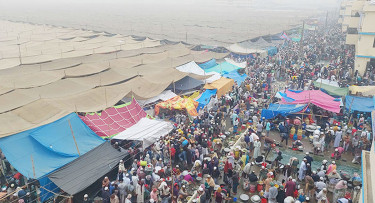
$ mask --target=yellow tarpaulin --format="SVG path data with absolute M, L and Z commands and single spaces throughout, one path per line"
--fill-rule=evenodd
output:
M 181 98 L 180 96 L 176 96 L 164 102 L 161 102 L 155 105 L 155 115 L 158 115 L 160 110 L 160 108 L 172 110 L 177 109 L 175 110 L 179 110 L 186 109 L 186 110 L 190 116 L 197 116 L 198 114 L 196 109 L 199 103 L 190 98 Z
M 351 94 L 362 93 L 362 96 L 374 96 L 375 94 L 375 86 L 349 86 L 349 92 L 350 90 Z
M 235 80 L 222 77 L 218 80 L 214 81 L 213 83 L 207 84 L 203 87 L 206 89 L 217 89 L 217 96 L 220 97 L 230 91 L 231 91 L 234 84 L 234 81 Z
M 200 91 L 196 91 L 189 97 L 187 98 L 189 98 L 193 100 L 194 100 L 200 95 Z

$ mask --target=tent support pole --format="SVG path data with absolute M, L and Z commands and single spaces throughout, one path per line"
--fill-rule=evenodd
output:
M 171 139 L 169 136 L 169 153 L 170 159 L 171 173 L 173 173 L 173 168 L 171 158 L 172 158 L 171 153 Z M 174 182 L 174 177 L 172 174 L 171 178 L 172 176 L 172 190 L 171 201 L 172 203 L 174 198 L 173 197 L 173 191 L 174 187 L 173 189 L 174 185 L 173 186 Z
M 77 151 L 80 157 L 80 153 L 78 145 L 76 139 L 74 135 L 74 132 L 72 128 L 70 120 L 68 120 L 71 131 L 75 144 L 75 145 L 77 149 Z
M 31 160 L 33 172 L 33 177 L 36 178 L 36 175 L 34 162 L 32 154 L 30 155 L 31 157 L 30 156 Z

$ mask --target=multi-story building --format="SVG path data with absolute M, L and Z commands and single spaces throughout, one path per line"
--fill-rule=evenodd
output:
M 338 21 L 340 23 L 342 23 L 342 31 L 347 33 L 345 45 L 350 46 L 354 46 L 356 51 L 355 60 L 355 65 L 354 69 L 361 75 L 365 74 L 366 70 L 370 70 L 371 68 L 375 68 L 375 1 L 361 0 L 354 1 L 342 1 L 340 9 L 340 17 Z

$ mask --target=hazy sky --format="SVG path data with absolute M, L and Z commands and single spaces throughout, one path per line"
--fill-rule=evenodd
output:
M 0 19 L 15 20 L 44 24 L 49 24 L 119 33 L 127 35 L 131 34 L 151 37 L 159 39 L 168 39 L 178 41 L 185 41 L 188 34 L 188 42 L 215 45 L 227 44 L 247 39 L 259 35 L 279 32 L 286 29 L 295 24 L 300 23 L 300 20 L 309 16 L 325 15 L 326 11 L 338 10 L 340 1 L 336 0 L 0 0 Z

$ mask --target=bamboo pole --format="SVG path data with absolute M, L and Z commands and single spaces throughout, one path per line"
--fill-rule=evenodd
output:
M 70 120 L 68 120 L 71 131 L 75 144 L 77 151 L 80 157 L 80 153 L 78 145 L 76 139 L 74 135 L 74 132 L 72 128 Z
M 172 161 L 171 150 L 171 137 L 169 137 L 169 143 L 168 141 L 169 149 L 170 163 L 171 169 L 171 173 L 172 185 L 171 183 L 172 187 L 172 190 L 171 195 L 172 193 L 171 198 L 171 202 L 173 202 L 174 185 L 174 181 L 173 170 L 172 162 L 171 159 Z
M 33 177 L 36 178 L 36 175 L 34 162 L 32 154 L 30 155 L 31 157 L 30 156 L 31 160 L 33 172 Z

